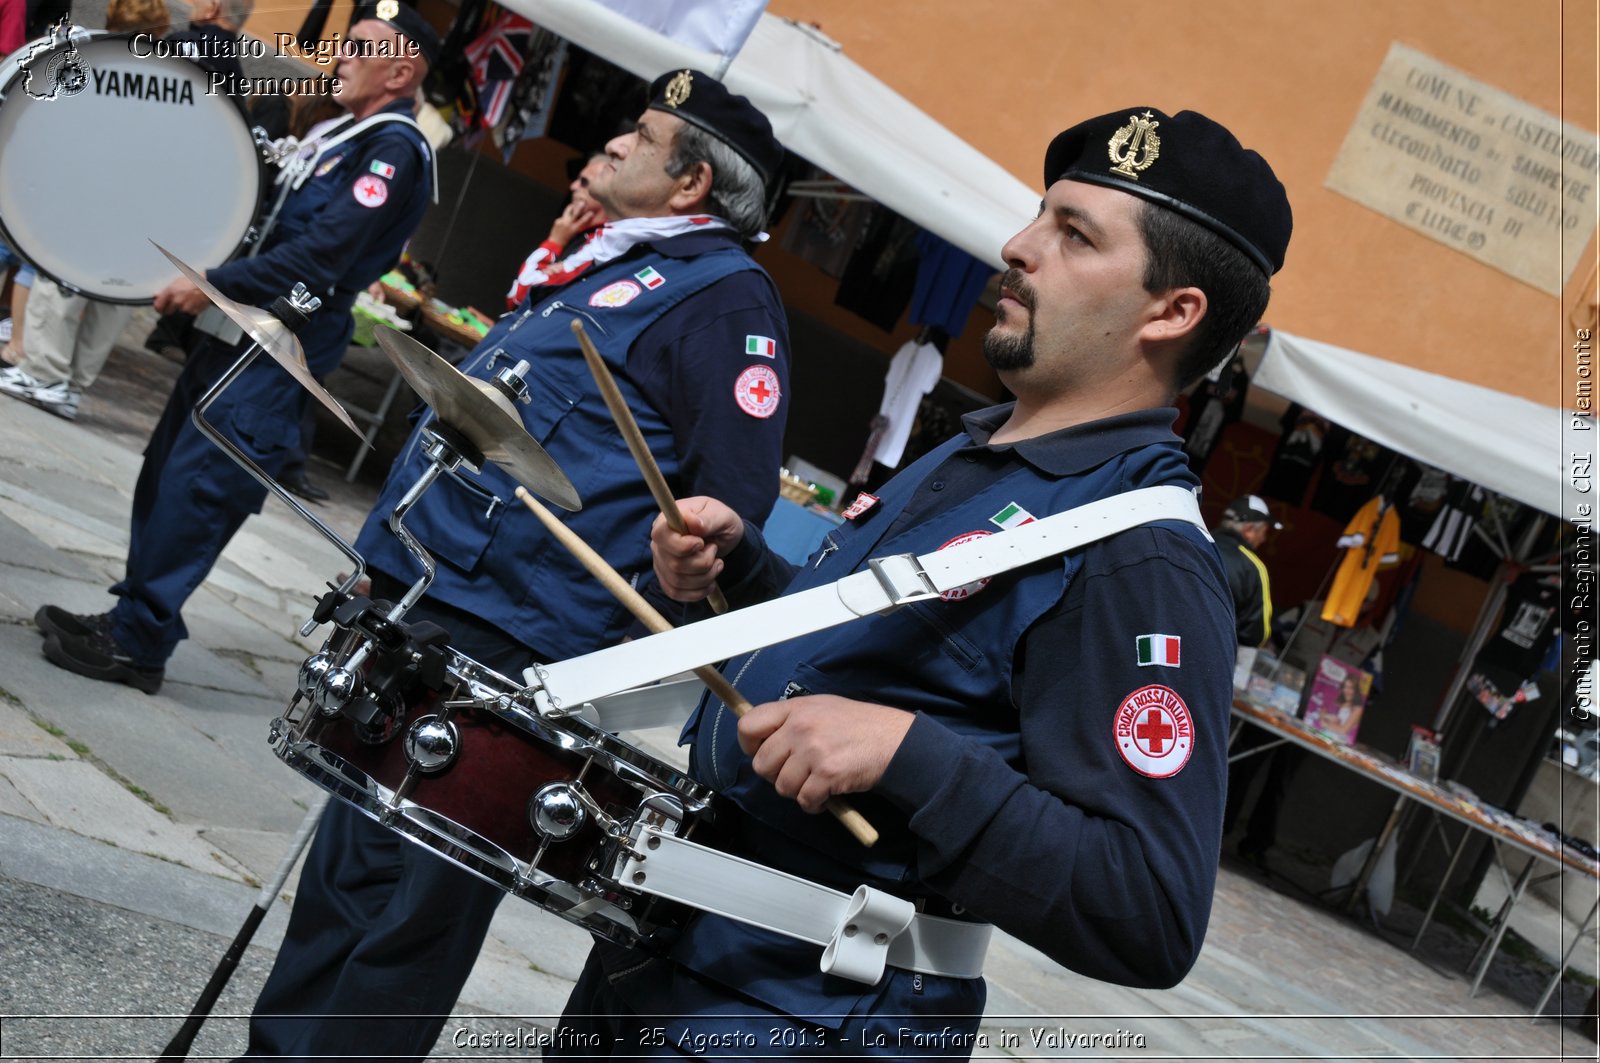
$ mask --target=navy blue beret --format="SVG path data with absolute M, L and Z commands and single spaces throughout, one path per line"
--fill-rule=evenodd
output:
M 706 131 L 729 146 L 754 167 L 765 184 L 770 184 L 782 161 L 784 149 L 774 136 L 770 122 L 746 97 L 730 93 L 724 85 L 700 71 L 685 69 L 660 76 L 651 84 L 648 108 L 672 114 Z
M 377 0 L 376 3 L 362 3 L 354 20 L 374 19 L 390 26 L 416 44 L 422 57 L 431 68 L 436 65 L 441 46 L 440 38 L 429 22 L 412 6 L 399 0 Z
M 1044 168 L 1045 187 L 1063 178 L 1114 187 L 1174 211 L 1217 233 L 1240 249 L 1269 276 L 1281 269 L 1292 229 L 1292 212 L 1283 186 L 1261 155 L 1243 147 L 1231 132 L 1206 116 L 1187 110 L 1171 116 L 1153 108 L 1136 107 L 1115 111 L 1080 123 L 1057 135 L 1047 150 Z

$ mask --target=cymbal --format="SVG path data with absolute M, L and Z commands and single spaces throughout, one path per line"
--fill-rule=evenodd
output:
M 206 280 L 203 275 L 186 264 L 164 248 L 152 241 L 153 245 L 216 306 L 308 391 L 333 413 L 338 420 L 360 439 L 365 437 L 344 408 L 309 371 L 301 343 L 285 324 L 269 311 L 239 303 L 225 296 Z
M 530 436 L 510 400 L 489 382 L 466 376 L 414 338 L 380 324 L 373 331 L 379 346 L 440 422 L 459 432 L 492 461 L 528 490 L 571 512 L 583 507 L 577 491 L 552 457 Z

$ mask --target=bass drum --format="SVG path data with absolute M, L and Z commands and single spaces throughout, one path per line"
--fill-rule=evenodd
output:
M 266 183 L 262 156 L 241 106 L 233 96 L 209 93 L 209 74 L 187 59 L 137 55 L 131 35 L 102 35 L 68 44 L 41 40 L 22 48 L 0 93 L 0 235 L 44 275 L 75 292 L 111 303 L 148 304 L 177 274 L 152 244 L 152 240 L 200 269 L 221 264 L 238 252 L 259 210 Z M 139 38 L 138 51 L 148 52 L 148 38 Z

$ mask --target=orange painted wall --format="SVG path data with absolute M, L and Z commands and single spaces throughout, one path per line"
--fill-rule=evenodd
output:
M 1562 309 L 1580 298 L 1595 248 L 1577 269 L 1562 301 L 1394 223 L 1322 186 L 1329 168 L 1391 43 L 1400 42 L 1587 130 L 1596 130 L 1596 6 L 1592 0 L 1412 0 L 1350 0 L 1334 5 L 1294 0 L 1144 0 L 1118 5 L 1068 0 L 1015 0 L 991 7 L 953 0 L 769 0 L 771 13 L 818 23 L 850 56 L 1033 187 L 1039 187 L 1043 147 L 1056 132 L 1080 118 L 1131 105 L 1198 110 L 1220 119 L 1270 160 L 1290 191 L 1297 231 L 1267 321 L 1286 330 L 1550 404 L 1559 396 Z

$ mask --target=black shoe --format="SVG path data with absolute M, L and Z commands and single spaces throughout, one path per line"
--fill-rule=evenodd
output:
M 109 612 L 91 615 L 75 614 L 53 605 L 44 605 L 37 611 L 34 618 L 36 625 L 45 635 L 68 636 L 79 638 L 87 638 L 99 634 L 109 634 L 111 626 L 111 616 Z
M 290 492 L 309 502 L 318 503 L 326 501 L 331 497 L 329 493 L 311 483 L 304 473 L 288 476 L 280 480 L 281 484 Z
M 49 634 L 44 645 L 44 656 L 58 667 L 92 679 L 124 683 L 153 696 L 160 690 L 164 676 L 164 668 L 150 668 L 138 666 L 108 632 L 85 636 Z

